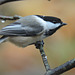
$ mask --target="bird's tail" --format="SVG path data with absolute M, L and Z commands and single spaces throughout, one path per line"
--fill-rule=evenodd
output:
M 8 38 L 9 37 L 3 36 L 0 38 L 0 43 L 1 43 L 5 42 Z

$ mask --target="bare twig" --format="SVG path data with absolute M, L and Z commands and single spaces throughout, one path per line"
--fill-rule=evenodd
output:
M 10 2 L 17 1 L 22 1 L 20 0 L 0 0 L 0 5 Z
M 47 57 L 43 49 L 43 43 L 44 45 L 43 41 L 39 41 L 36 43 L 36 47 L 38 44 L 38 47 L 37 47 L 39 50 L 41 54 L 42 59 L 46 70 L 47 71 L 51 70 L 50 69 L 50 65 L 48 64 Z
M 43 61 L 46 71 L 45 75 L 59 75 L 73 68 L 75 68 L 75 59 L 73 59 L 69 61 L 64 64 L 53 69 L 51 69 L 49 63 L 48 65 L 47 56 L 46 57 L 45 53 L 43 49 L 43 41 L 38 41 L 37 43 L 36 41 L 35 47 L 36 45 L 36 49 L 37 47 L 40 51 Z
M 59 75 L 73 68 L 75 68 L 75 59 L 73 59 L 69 61 L 62 65 L 51 70 L 46 73 L 45 75 Z
M 47 0 L 50 1 L 52 0 Z
M 40 47 L 40 51 L 42 58 L 46 71 L 49 71 L 50 69 L 50 65 L 48 64 L 47 57 L 43 49 L 42 44 Z
M 16 20 L 21 18 L 21 16 L 16 16 L 18 15 L 12 16 L 4 16 L 0 15 L 0 19 L 5 20 Z

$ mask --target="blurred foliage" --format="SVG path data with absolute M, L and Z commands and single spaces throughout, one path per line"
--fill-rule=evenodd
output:
M 75 14 L 74 16 L 75 12 L 75 0 L 50 0 L 52 1 L 44 0 L 24 0 L 26 1 L 14 2 L 5 4 L 0 6 L 0 15 L 5 15 L 12 16 L 17 15 L 24 16 L 36 14 L 40 15 L 44 15 L 55 16 L 61 18 L 63 21 L 64 22 L 68 24 L 68 25 L 63 27 L 56 32 L 55 34 L 50 37 L 49 37 L 44 40 L 45 42 L 45 47 L 44 47 L 46 54 L 48 57 L 49 64 L 51 65 L 51 68 L 54 68 L 66 62 L 67 61 L 72 59 L 75 58 L 75 27 Z M 25 48 L 21 48 L 17 47 L 14 45 L 8 42 L 1 44 L 0 47 L 0 75 L 44 75 L 45 71 L 42 61 L 41 56 L 39 50 L 36 50 L 34 46 L 29 46 Z M 69 71 L 61 75 L 75 75 L 75 69 L 73 69 Z M 14 21 L 6 21 L 5 23 L 1 23 L 0 21 L 0 29 L 5 26 L 13 22 Z

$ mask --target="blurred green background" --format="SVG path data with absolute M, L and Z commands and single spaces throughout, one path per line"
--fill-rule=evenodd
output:
M 75 58 L 75 0 L 53 0 L 49 1 L 45 0 L 26 0 L 24 1 L 15 2 L 7 3 L 5 4 L 0 6 L 0 15 L 10 16 L 19 15 L 21 16 L 34 15 L 32 14 L 37 15 L 35 14 L 42 15 L 55 16 L 61 18 L 63 21 L 64 22 L 68 24 L 68 25 L 63 27 L 56 32 L 55 34 L 50 37 L 49 37 L 44 40 L 45 44 L 44 49 L 46 54 L 48 58 L 49 63 L 52 69 L 53 68 L 54 68 L 60 65 L 65 63 L 65 62 L 74 58 Z M 14 45 L 9 42 L 4 43 L 0 44 L 0 75 L 44 75 L 45 71 L 45 70 L 41 57 L 39 50 L 36 49 L 35 46 L 32 45 L 25 48 L 21 48 Z M 13 22 L 14 21 L 6 21 L 5 23 L 1 23 L 1 19 L 0 22 L 0 29 L 5 26 Z M 61 75 L 75 75 L 75 69 L 73 69 L 69 71 Z

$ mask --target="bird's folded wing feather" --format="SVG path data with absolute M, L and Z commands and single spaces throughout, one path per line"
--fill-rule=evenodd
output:
M 43 26 L 37 25 L 23 25 L 20 23 L 15 23 L 11 24 L 1 29 L 3 30 L 0 30 L 0 35 L 14 36 L 34 36 L 42 34 L 44 31 L 44 30 Z

